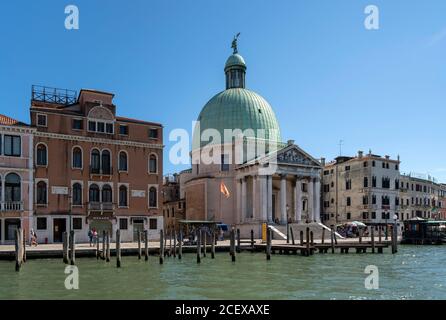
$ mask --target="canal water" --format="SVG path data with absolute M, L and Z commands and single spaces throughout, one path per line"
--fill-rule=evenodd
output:
M 272 255 L 272 261 L 266 261 L 265 254 L 259 253 L 244 253 L 237 255 L 237 263 L 231 263 L 228 253 L 218 253 L 215 260 L 211 260 L 210 255 L 197 266 L 195 254 L 185 254 L 182 260 L 166 257 L 164 265 L 159 265 L 158 257 L 151 256 L 148 263 L 135 257 L 123 257 L 121 270 L 116 268 L 116 262 L 113 257 L 111 263 L 89 258 L 77 259 L 79 274 L 79 290 L 67 290 L 64 284 L 66 276 L 65 267 L 61 260 L 29 260 L 19 273 L 14 272 L 14 262 L 0 261 L 0 299 L 255 299 L 446 299 L 446 246 L 400 246 L 398 254 L 392 255 L 386 249 L 384 254 L 316 254 L 310 257 L 303 257 L 299 255 Z M 379 290 L 367 290 L 364 283 L 368 274 L 364 272 L 368 265 L 377 266 L 379 273 Z

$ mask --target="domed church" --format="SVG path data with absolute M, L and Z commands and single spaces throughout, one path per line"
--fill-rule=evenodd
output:
M 257 237 L 261 237 L 262 223 L 281 225 L 289 223 L 320 222 L 321 163 L 297 146 L 292 140 L 284 144 L 281 139 L 280 127 L 272 107 L 262 96 L 246 88 L 247 65 L 244 59 L 238 52 L 236 36 L 233 42 L 233 53 L 227 60 L 224 69 L 227 89 L 215 95 L 203 108 L 198 117 L 193 135 L 192 150 L 192 168 L 180 174 L 180 191 L 186 201 L 185 220 L 212 221 L 227 224 L 240 229 L 242 236 L 248 237 L 252 229 Z

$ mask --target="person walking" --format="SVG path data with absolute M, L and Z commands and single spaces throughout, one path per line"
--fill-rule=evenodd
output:
M 94 235 L 94 229 L 90 229 L 88 232 L 89 242 L 90 247 L 92 247 L 93 243 Z

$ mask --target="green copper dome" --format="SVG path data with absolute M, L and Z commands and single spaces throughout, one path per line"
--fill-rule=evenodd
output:
M 246 65 L 242 56 L 237 53 L 237 37 L 233 43 L 234 52 L 228 59 L 225 65 L 226 83 L 226 90 L 215 95 L 203 108 L 198 118 L 200 130 L 196 127 L 194 131 L 193 144 L 193 149 L 197 149 L 211 143 L 215 145 L 218 141 L 200 141 L 203 132 L 208 129 L 213 129 L 219 131 L 221 142 L 226 143 L 231 143 L 233 139 L 232 135 L 228 136 L 227 131 L 225 136 L 225 130 L 241 130 L 244 136 L 254 138 L 264 139 L 274 143 L 281 142 L 280 131 L 279 125 L 273 110 L 266 100 L 256 93 L 245 88 L 245 83 Z M 212 132 L 206 132 L 212 136 Z
M 246 64 L 243 57 L 241 55 L 237 54 L 232 54 L 228 59 L 225 65 L 225 69 L 235 66 L 241 66 L 246 68 Z
M 207 129 L 216 129 L 220 133 L 222 141 L 224 138 L 224 129 L 239 129 L 243 131 L 250 129 L 254 130 L 255 137 L 262 138 L 276 142 L 281 142 L 279 125 L 273 110 L 267 101 L 259 95 L 252 91 L 242 88 L 231 88 L 220 93 L 215 96 L 205 105 L 198 118 L 201 133 Z M 258 130 L 259 129 L 264 129 L 264 136 Z M 202 146 L 207 145 L 206 141 L 199 144 Z M 227 143 L 232 141 L 223 141 Z

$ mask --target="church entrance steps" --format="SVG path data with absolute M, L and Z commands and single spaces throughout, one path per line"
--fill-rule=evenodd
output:
M 294 233 L 295 240 L 299 240 L 300 235 L 301 230 L 305 236 L 306 230 L 308 227 L 311 233 L 312 230 L 314 239 L 322 239 L 323 232 L 324 234 L 325 241 L 329 242 L 330 240 L 331 233 L 331 229 L 323 224 L 314 222 L 312 223 L 300 223 L 302 224 L 294 223 L 290 224 L 290 226 L 293 230 L 293 235 Z M 337 239 L 345 239 L 339 233 L 335 232 L 335 235 Z M 286 231 L 286 226 L 285 228 L 285 233 Z M 325 230 L 325 232 L 322 231 Z
M 286 240 L 287 239 L 286 232 L 286 226 L 277 226 L 269 225 L 269 226 L 273 232 L 279 236 L 281 238 Z M 285 234 L 280 230 L 278 229 L 284 229 Z

